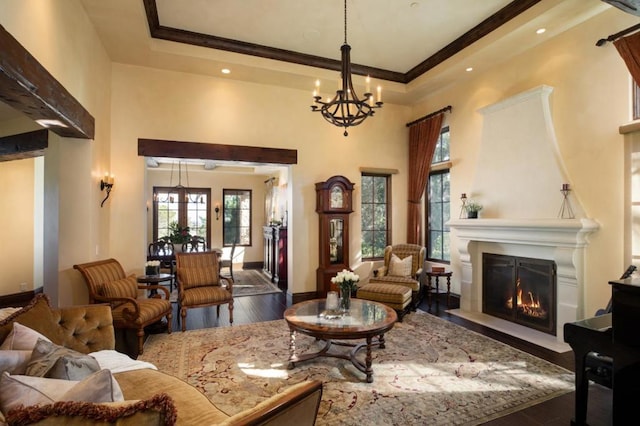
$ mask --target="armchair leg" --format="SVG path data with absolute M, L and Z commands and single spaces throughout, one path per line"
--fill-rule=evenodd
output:
M 170 312 L 166 315 L 167 325 L 167 333 L 170 334 L 172 333 L 172 312 Z
M 234 323 L 233 322 L 233 301 L 232 299 L 229 303 L 229 310 L 230 324 Z
M 186 319 L 187 313 L 185 308 L 181 308 L 181 313 L 180 311 L 181 319 L 181 329 L 183 332 L 186 331 Z
M 143 353 L 143 349 L 145 333 L 143 326 L 137 330 L 138 342 L 138 355 L 142 355 Z

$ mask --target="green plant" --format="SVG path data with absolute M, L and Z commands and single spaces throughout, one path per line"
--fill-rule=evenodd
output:
M 178 222 L 174 221 L 169 224 L 168 227 L 169 234 L 161 238 L 166 241 L 176 244 L 182 244 L 188 242 L 192 237 L 189 227 L 181 227 Z
M 465 207 L 468 213 L 469 212 L 479 212 L 481 209 L 482 211 L 483 206 L 477 202 L 472 200 L 471 200 L 469 201 L 468 201 Z

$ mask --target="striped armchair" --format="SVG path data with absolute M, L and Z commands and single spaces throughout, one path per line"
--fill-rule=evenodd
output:
M 127 277 L 121 265 L 116 259 L 107 259 L 87 263 L 74 265 L 74 269 L 80 272 L 87 286 L 89 293 L 89 303 L 109 303 L 112 310 L 114 328 L 129 329 L 136 330 L 138 341 L 138 354 L 142 354 L 145 334 L 144 328 L 161 320 L 166 316 L 167 324 L 167 332 L 172 333 L 172 309 L 169 297 L 169 292 L 165 287 L 158 285 L 139 285 L 134 274 Z M 154 289 L 164 293 L 164 298 L 158 294 L 152 298 L 139 297 L 139 290 L 149 290 Z
M 415 311 L 420 302 L 423 295 L 421 284 L 423 280 L 423 268 L 426 256 L 426 248 L 422 246 L 414 244 L 399 244 L 391 246 L 386 246 L 384 253 L 384 265 L 374 272 L 374 277 L 370 278 L 369 282 L 374 283 L 395 284 L 411 288 L 412 292 L 412 299 L 411 308 Z M 411 255 L 411 260 L 407 259 Z
M 233 323 L 233 278 L 220 276 L 219 258 L 220 254 L 215 251 L 203 252 L 176 253 L 176 264 L 182 332 L 186 330 L 186 317 L 188 309 L 193 308 L 211 306 L 217 306 L 217 312 L 218 318 L 220 313 L 220 305 L 228 304 L 230 323 Z

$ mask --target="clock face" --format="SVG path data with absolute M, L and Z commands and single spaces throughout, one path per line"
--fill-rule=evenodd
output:
M 331 189 L 330 202 L 330 207 L 333 208 L 343 208 L 344 206 L 344 196 L 342 188 L 338 186 L 336 186 Z

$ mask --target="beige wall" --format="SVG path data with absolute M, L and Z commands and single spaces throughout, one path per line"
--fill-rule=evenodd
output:
M 606 304 L 610 291 L 606 281 L 619 275 L 630 261 L 624 249 L 624 142 L 617 127 L 629 121 L 629 78 L 625 67 L 612 45 L 597 49 L 594 41 L 636 23 L 636 18 L 614 9 L 545 43 L 534 50 L 489 70 L 478 70 L 465 79 L 434 93 L 412 108 L 388 104 L 372 118 L 343 138 L 341 130 L 327 124 L 319 115 L 309 112 L 310 96 L 306 91 L 246 83 L 227 79 L 145 68 L 110 62 L 78 1 L 6 0 L 0 3 L 0 23 L 14 36 L 96 117 L 96 141 L 59 139 L 53 145 L 45 179 L 54 179 L 57 200 L 62 207 L 58 222 L 58 260 L 60 304 L 85 303 L 87 294 L 71 265 L 75 263 L 111 256 L 120 259 L 127 271 L 139 270 L 145 259 L 147 225 L 144 160 L 137 155 L 137 138 L 149 138 L 296 149 L 299 163 L 291 167 L 288 177 L 290 191 L 289 216 L 290 292 L 314 291 L 318 258 L 318 220 L 315 211 L 315 184 L 339 173 L 356 183 L 354 212 L 351 216 L 351 264 L 359 261 L 360 207 L 360 167 L 398 168 L 401 172 L 393 176 L 393 242 L 402 242 L 406 238 L 407 136 L 406 121 L 452 104 L 454 111 L 446 116 L 452 135 L 452 216 L 459 212 L 456 196 L 471 186 L 483 126 L 479 108 L 543 84 L 554 87 L 551 102 L 558 143 L 573 187 L 588 216 L 597 220 L 602 227 L 593 237 L 587 253 L 586 298 L 587 315 Z M 115 173 L 116 183 L 110 199 L 101 210 L 98 183 L 105 170 Z M 453 242 L 454 290 L 458 290 L 459 265 Z M 527 194 L 513 194 L 515 203 Z
M 45 162 L 43 179 L 46 190 L 44 209 L 56 208 L 45 215 L 43 242 L 44 260 L 44 287 L 55 305 L 86 303 L 86 290 L 77 272 L 72 269 L 73 264 L 108 255 L 109 249 L 109 220 L 108 209 L 100 209 L 101 195 L 98 186 L 99 178 L 109 167 L 110 120 L 109 116 L 111 64 L 80 2 L 75 0 L 61 2 L 54 0 L 8 0 L 0 2 L 0 24 L 22 44 L 95 118 L 96 132 L 94 141 L 50 136 Z M 10 292 L 0 287 L 2 294 Z

